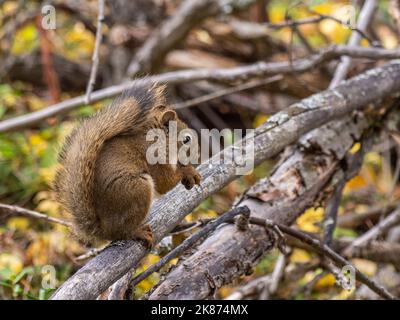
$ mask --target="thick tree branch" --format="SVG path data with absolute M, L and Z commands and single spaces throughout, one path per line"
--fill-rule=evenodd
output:
M 286 146 L 294 142 L 304 133 L 323 124 L 347 114 L 352 111 L 363 107 L 370 103 L 394 94 L 400 89 L 400 62 L 392 62 L 382 67 L 371 70 L 342 84 L 336 88 L 312 96 L 293 105 L 286 110 L 278 113 L 261 126 L 256 129 L 253 137 L 247 137 L 243 140 L 224 150 L 205 163 L 199 166 L 199 170 L 203 177 L 201 185 L 193 190 L 187 191 L 180 185 L 154 204 L 151 210 L 148 221 L 154 233 L 155 241 L 159 241 L 167 234 L 192 210 L 203 200 L 236 178 L 238 164 L 233 161 L 230 156 L 234 150 L 239 154 L 250 156 L 244 152 L 246 144 L 254 142 L 254 165 L 277 154 Z M 147 251 L 142 244 L 136 241 L 128 241 L 120 245 L 107 248 L 64 283 L 53 295 L 53 299 L 92 299 L 96 297 L 129 270 L 134 268 Z M 315 195 L 332 173 L 336 164 L 329 157 L 319 165 L 323 174 L 313 175 L 314 184 L 312 189 Z M 280 216 L 287 221 L 293 221 L 297 215 L 291 213 L 292 204 L 274 213 L 276 217 Z M 304 207 L 309 204 L 310 198 L 296 198 L 296 193 L 301 190 L 282 190 L 283 194 L 290 194 L 297 202 L 296 207 Z M 343 148 L 344 136 L 338 138 L 335 132 L 335 141 L 342 141 L 333 152 L 345 151 L 353 144 L 353 138 L 347 141 L 350 145 Z M 349 133 L 350 127 L 357 132 L 351 132 L 351 137 L 356 137 L 362 122 L 358 120 L 358 125 L 354 128 L 351 123 L 347 124 L 349 129 L 341 131 Z M 271 241 L 260 241 L 260 245 L 264 250 L 257 249 L 253 254 L 259 254 L 271 246 Z M 293 162 L 286 170 L 292 170 Z
M 366 120 L 361 117 L 357 121 L 349 119 L 340 126 L 320 132 L 319 140 L 315 141 L 304 138 L 301 145 L 281 164 L 274 171 L 271 176 L 260 181 L 246 192 L 235 205 L 246 206 L 251 210 L 252 216 L 270 219 L 276 223 L 291 225 L 301 213 L 314 203 L 323 188 L 335 172 L 340 169 L 339 163 L 356 140 L 360 139 L 368 124 Z M 239 232 L 230 226 L 226 226 L 217 230 L 197 248 L 196 252 L 179 265 L 167 275 L 165 279 L 151 295 L 149 299 L 204 299 L 213 295 L 215 289 L 229 283 L 234 279 L 248 271 L 266 251 L 271 250 L 274 246 L 274 240 L 261 228 L 251 226 L 247 232 Z M 337 132 L 341 132 L 341 138 L 329 141 Z M 337 172 L 338 177 L 344 174 L 341 170 Z M 209 285 L 209 279 L 213 279 L 213 286 Z

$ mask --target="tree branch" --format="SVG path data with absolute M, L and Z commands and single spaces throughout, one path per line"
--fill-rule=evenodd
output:
M 201 185 L 189 191 L 180 186 L 177 187 L 154 204 L 149 215 L 148 222 L 153 230 L 155 241 L 159 241 L 167 234 L 192 210 L 203 200 L 236 178 L 238 165 L 230 156 L 233 150 L 239 154 L 250 156 L 243 151 L 250 142 L 254 142 L 254 165 L 277 154 L 287 145 L 294 142 L 304 133 L 323 124 L 340 117 L 373 102 L 396 93 L 400 88 L 400 62 L 393 62 L 382 67 L 371 70 L 342 84 L 336 88 L 312 96 L 293 105 L 286 110 L 275 115 L 255 130 L 254 137 L 247 137 L 216 155 L 198 168 L 203 177 Z M 127 241 L 119 246 L 109 247 L 94 258 L 63 284 L 53 295 L 52 299 L 86 299 L 95 298 L 129 270 L 135 267 L 142 257 L 147 253 L 146 248 L 138 241 Z M 317 182 L 315 194 L 332 172 L 331 166 L 322 166 L 323 174 L 313 179 Z M 291 221 L 295 216 L 288 210 L 283 218 Z M 357 126 L 361 126 L 363 122 L 359 121 Z M 349 122 L 348 127 L 355 129 Z M 356 136 L 356 132 L 351 132 L 352 136 Z M 344 147 L 340 144 L 340 151 Z M 284 193 L 291 192 L 287 189 Z M 306 201 L 302 199 L 297 201 Z
M 99 53 L 103 35 L 102 29 L 102 25 L 104 18 L 104 12 L 105 0 L 98 0 L 98 10 L 97 27 L 95 44 L 93 53 L 92 58 L 92 66 L 89 80 L 86 91 L 85 103 L 88 104 L 91 102 L 91 94 L 93 90 L 94 85 L 95 85 L 99 62 Z
M 180 256 L 187 250 L 196 244 L 200 240 L 208 234 L 216 229 L 220 225 L 227 222 L 233 222 L 234 217 L 240 214 L 244 214 L 248 215 L 251 213 L 247 207 L 237 207 L 225 213 L 213 221 L 209 223 L 203 228 L 188 238 L 183 241 L 180 245 L 175 248 L 166 255 L 160 259 L 157 263 L 151 266 L 143 272 L 134 278 L 132 280 L 129 285 L 133 287 L 153 273 L 158 271 L 170 261 L 175 258 Z
M 51 217 L 45 214 L 30 210 L 17 206 L 4 204 L 0 204 L 0 212 L 2 211 L 8 213 L 27 216 L 32 217 L 37 219 L 41 219 L 49 222 L 56 223 L 66 226 L 70 228 L 72 227 L 72 223 L 68 221 L 61 219 L 53 217 Z
M 357 30 L 362 30 L 360 31 L 365 32 L 374 14 L 377 2 L 376 0 L 366 0 L 360 12 L 359 17 L 357 21 Z M 351 59 L 349 56 L 341 57 L 341 61 L 336 69 L 332 80 L 330 84 L 330 88 L 334 88 L 336 86 L 344 79 L 345 79 L 351 64 Z M 353 46 L 358 45 L 361 39 L 360 33 L 353 31 L 348 42 L 348 44 Z
M 357 279 L 361 282 L 366 285 L 372 290 L 380 296 L 386 299 L 393 300 L 397 298 L 394 296 L 383 287 L 378 284 L 366 276 L 362 273 L 353 265 L 348 261 L 334 251 L 328 246 L 322 243 L 316 239 L 303 232 L 284 225 L 275 223 L 271 220 L 254 217 L 250 217 L 250 223 L 252 223 L 269 228 L 278 227 L 282 232 L 300 240 L 311 246 L 315 251 L 329 258 L 336 264 L 341 267 L 348 265 L 355 269 Z
M 375 48 L 368 48 L 349 46 L 333 46 L 323 50 L 316 54 L 290 62 L 258 62 L 253 64 L 231 68 L 223 69 L 195 69 L 170 72 L 158 75 L 152 76 L 94 91 L 91 96 L 91 101 L 96 102 L 108 98 L 114 97 L 134 85 L 137 81 L 146 82 L 155 82 L 169 84 L 174 84 L 192 81 L 206 80 L 223 82 L 244 81 L 251 78 L 269 76 L 280 74 L 289 74 L 295 72 L 304 72 L 313 68 L 324 62 L 335 59 L 343 55 L 361 58 L 378 59 L 391 59 L 400 58 L 400 50 L 395 50 Z M 41 123 L 44 119 L 69 112 L 79 107 L 85 103 L 85 96 L 83 95 L 55 104 L 43 109 L 31 113 L 5 120 L 0 122 L 0 133 L 12 131 L 29 127 Z

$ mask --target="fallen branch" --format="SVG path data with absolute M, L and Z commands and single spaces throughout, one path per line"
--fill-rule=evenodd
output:
M 170 72 L 135 80 L 95 91 L 91 95 L 91 101 L 96 102 L 104 99 L 113 97 L 130 88 L 137 81 L 146 82 L 155 82 L 169 84 L 174 84 L 191 81 L 205 80 L 223 82 L 244 81 L 251 78 L 270 76 L 278 74 L 289 74 L 295 72 L 304 72 L 313 68 L 324 62 L 335 59 L 343 55 L 351 56 L 355 58 L 384 59 L 391 59 L 400 58 L 400 50 L 396 50 L 375 48 L 369 48 L 350 46 L 333 46 L 323 50 L 316 54 L 290 62 L 258 62 L 253 64 L 231 68 L 221 69 L 196 69 Z M 85 104 L 85 95 L 83 95 L 58 103 L 37 111 L 5 120 L 0 122 L 0 133 L 26 128 L 41 123 L 44 119 L 69 112 Z
M 315 188 L 321 193 L 322 178 L 321 173 L 327 174 L 327 167 L 338 164 L 355 142 L 359 140 L 363 131 L 368 125 L 360 119 L 354 123 L 347 119 L 335 122 L 313 131 L 302 137 L 298 146 L 292 154 L 286 155 L 284 161 L 278 165 L 269 179 L 262 180 L 243 195 L 236 205 L 245 205 L 249 207 L 252 213 L 284 224 L 290 224 L 316 199 Z M 268 241 L 265 234 L 252 229 L 246 234 L 239 234 L 228 226 L 216 231 L 202 244 L 198 248 L 196 252 L 184 261 L 184 266 L 177 266 L 165 279 L 151 295 L 149 299 L 204 299 L 212 295 L 216 288 L 229 283 L 248 270 L 249 266 L 256 263 L 261 254 L 270 249 L 264 242 Z M 346 168 L 354 168 L 356 163 L 361 163 L 363 151 L 351 162 L 347 164 Z M 349 178 L 357 172 L 351 171 L 346 173 L 339 171 L 335 180 L 342 178 L 340 172 Z M 362 150 L 370 144 L 362 142 Z M 213 286 L 209 286 L 210 279 L 214 280 Z M 207 271 L 208 277 L 203 276 Z M 220 261 L 216 266 L 215 261 Z
M 208 234 L 214 230 L 220 225 L 227 222 L 232 222 L 234 217 L 240 214 L 244 214 L 248 215 L 251 213 L 247 207 L 237 207 L 225 213 L 213 221 L 209 223 L 202 229 L 183 241 L 180 245 L 175 248 L 162 258 L 155 264 L 146 269 L 146 270 L 134 278 L 130 281 L 130 286 L 133 287 L 139 283 L 153 273 L 158 271 L 169 262 L 173 259 L 180 256 L 187 250 L 196 244 L 200 240 Z
M 357 122 L 348 120 L 340 126 L 321 133 L 318 141 L 312 146 L 321 152 L 311 152 L 306 146 L 306 141 L 289 156 L 290 160 L 285 161 L 274 170 L 270 177 L 261 180 L 242 195 L 235 205 L 246 206 L 251 210 L 252 215 L 273 220 L 278 223 L 290 225 L 301 214 L 314 203 L 321 191 L 336 171 L 340 178 L 340 170 L 339 161 L 344 158 L 348 150 L 362 135 L 368 125 L 364 118 L 360 118 Z M 240 232 L 228 225 L 220 228 L 204 241 L 191 256 L 186 258 L 183 263 L 177 265 L 165 278 L 151 295 L 149 299 L 205 299 L 213 295 L 216 289 L 231 282 L 242 274 L 246 274 L 264 253 L 274 248 L 274 240 L 261 228 L 252 225 L 247 232 Z M 330 145 L 330 137 L 338 132 L 342 132 L 340 139 L 335 139 Z M 334 153 L 330 152 L 327 148 L 333 148 Z M 210 278 L 214 282 L 210 286 Z
M 254 137 L 247 137 L 221 152 L 199 167 L 203 180 L 200 186 L 188 191 L 181 186 L 177 187 L 154 204 L 149 215 L 148 222 L 153 230 L 155 241 L 159 241 L 173 229 L 181 220 L 203 200 L 220 189 L 236 177 L 238 165 L 230 156 L 233 150 L 239 154 L 248 156 L 245 151 L 245 146 L 254 143 L 254 161 L 255 165 L 279 153 L 286 146 L 298 140 L 301 135 L 308 131 L 332 120 L 345 115 L 368 104 L 396 93 L 400 88 L 400 62 L 393 62 L 382 67 L 371 70 L 346 82 L 334 89 L 322 92 L 293 105 L 284 111 L 277 113 L 261 126 L 255 129 Z M 64 283 L 53 295 L 52 299 L 94 299 L 129 270 L 135 267 L 148 251 L 139 241 L 127 241 L 119 246 L 109 247 L 94 258 Z M 328 178 L 333 169 L 329 166 L 323 166 L 324 174 L 314 178 L 317 190 L 312 191 L 316 194 L 324 182 L 322 177 Z M 343 140 L 339 149 L 343 151 L 344 136 L 337 139 L 337 133 L 335 132 L 336 140 Z M 365 122 L 358 120 L 357 128 L 361 128 Z M 353 119 L 349 119 L 348 130 L 352 128 Z M 284 216 L 291 221 L 296 215 L 288 216 Z M 346 150 L 354 143 L 353 138 L 346 143 L 351 143 Z M 351 132 L 352 137 L 357 137 L 356 132 Z M 324 163 L 330 163 L 329 158 Z M 290 193 L 290 189 L 283 192 Z M 296 206 L 301 208 L 304 204 Z

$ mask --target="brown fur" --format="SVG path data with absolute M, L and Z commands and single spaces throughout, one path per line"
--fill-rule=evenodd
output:
M 147 233 L 149 228 L 140 228 L 156 195 L 166 193 L 181 181 L 189 189 L 200 182 L 200 176 L 192 166 L 161 164 L 149 165 L 146 160 L 146 151 L 151 142 L 146 142 L 146 134 L 149 129 L 157 128 L 165 129 L 171 119 L 178 122 L 178 132 L 187 126 L 177 118 L 175 111 L 165 106 L 163 87 L 152 86 L 134 87 L 111 105 L 85 121 L 73 131 L 67 140 L 60 155 L 61 168 L 57 173 L 54 185 L 59 200 L 73 216 L 75 231 L 80 239 L 89 242 L 99 239 L 106 240 L 131 239 L 142 235 L 142 231 Z

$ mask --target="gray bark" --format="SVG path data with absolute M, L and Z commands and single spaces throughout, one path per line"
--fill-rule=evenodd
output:
M 400 88 L 400 62 L 396 61 L 379 68 L 373 69 L 346 82 L 334 89 L 325 91 L 307 98 L 270 118 L 267 122 L 255 130 L 254 143 L 254 163 L 257 164 L 279 153 L 286 146 L 298 140 L 301 135 L 330 121 L 341 117 L 368 104 L 397 93 Z M 127 241 L 117 246 L 109 247 L 90 261 L 59 288 L 51 298 L 55 299 L 94 299 L 139 262 L 148 251 L 137 241 Z M 216 155 L 198 168 L 203 177 L 201 186 L 189 191 L 179 186 L 155 203 L 149 215 L 149 222 L 157 242 L 167 235 L 181 220 L 203 200 L 236 178 L 237 165 L 229 159 L 218 165 L 212 165 L 220 155 Z M 288 221 L 293 219 L 297 216 L 289 211 L 290 206 L 275 212 L 276 218 L 280 217 Z M 240 141 L 234 145 L 224 150 L 222 154 L 228 154 L 235 150 L 240 153 L 246 143 Z M 289 193 L 295 200 L 297 190 L 286 189 L 285 194 Z M 260 243 L 264 248 L 270 246 L 270 241 L 265 241 Z M 298 201 L 299 207 L 307 200 L 300 197 Z M 322 178 L 317 176 L 314 180 L 323 183 Z M 318 192 L 320 184 L 315 186 Z M 247 241 L 242 233 L 240 237 Z M 328 165 L 324 170 L 330 170 Z M 245 142 L 250 138 L 244 138 Z
M 340 123 L 336 127 L 327 127 L 318 140 L 309 140 L 310 137 L 304 137 L 300 146 L 267 178 L 261 180 L 244 194 L 235 206 L 248 206 L 252 216 L 271 219 L 276 223 L 288 225 L 292 224 L 299 215 L 316 201 L 324 186 L 334 174 L 344 176 L 338 164 L 345 156 L 347 151 L 354 143 L 360 139 L 368 125 L 366 119 L 357 117 Z M 250 226 L 248 232 L 241 232 L 231 225 L 227 225 L 218 229 L 199 246 L 190 257 L 186 259 L 168 274 L 164 280 L 148 298 L 153 299 L 203 299 L 212 297 L 217 288 L 229 283 L 241 275 L 249 272 L 261 256 L 273 248 L 275 243 L 264 229 L 256 226 Z M 340 139 L 331 139 L 340 132 Z

